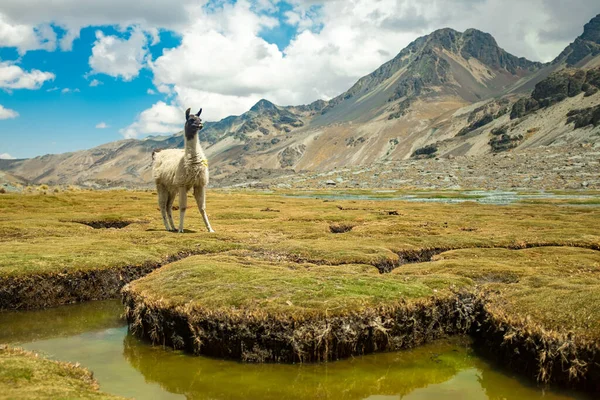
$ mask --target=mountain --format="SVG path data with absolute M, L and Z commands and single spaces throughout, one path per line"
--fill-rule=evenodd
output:
M 570 66 L 583 67 L 597 56 L 600 55 L 600 15 L 598 15 L 585 25 L 583 34 L 577 38 L 555 59 L 553 63 L 563 62 Z M 598 66 L 597 60 L 592 63 Z
M 293 170 L 327 171 L 333 168 L 412 158 L 471 156 L 524 148 L 598 142 L 600 128 L 595 117 L 600 98 L 597 90 L 600 86 L 600 14 L 586 24 L 583 33 L 550 63 L 543 64 L 514 56 L 502 49 L 490 34 L 473 29 L 460 32 L 447 28 L 416 39 L 391 60 L 357 81 L 349 90 L 328 101 L 320 100 L 302 106 L 279 106 L 263 99 L 242 115 L 229 117 L 206 125 L 199 135 L 211 164 L 211 176 L 217 180 L 236 174 L 251 179 L 255 171 L 277 174 Z M 150 154 L 156 148 L 181 147 L 184 142 L 180 133 L 172 136 L 119 141 L 85 151 L 1 162 L 0 169 L 17 178 L 37 183 L 97 185 L 151 185 Z

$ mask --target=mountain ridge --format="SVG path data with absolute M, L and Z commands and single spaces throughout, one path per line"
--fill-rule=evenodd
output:
M 450 28 L 443 28 L 416 39 L 390 60 L 360 79 L 346 91 L 328 101 L 322 100 L 299 106 L 279 106 L 266 99 L 259 100 L 245 113 L 206 123 L 199 136 L 211 161 L 211 175 L 220 178 L 244 169 L 263 168 L 273 170 L 323 170 L 350 165 L 416 157 L 474 155 L 527 146 L 530 134 L 521 132 L 517 122 L 532 117 L 540 108 L 518 117 L 504 134 L 496 135 L 491 132 L 507 126 L 516 103 L 527 102 L 527 97 L 536 86 L 557 71 L 575 65 L 586 69 L 600 64 L 600 18 L 600 14 L 585 25 L 583 33 L 550 63 L 542 63 L 515 56 L 502 49 L 491 34 L 474 29 L 459 32 Z M 159 147 L 182 147 L 183 139 L 180 133 L 167 137 L 151 137 L 141 140 L 111 142 L 89 150 L 0 163 L 0 169 L 20 178 L 37 183 L 77 183 L 87 185 L 110 182 L 128 185 L 151 184 L 150 164 L 147 155 Z M 537 130 L 538 143 L 550 143 L 567 134 L 572 128 L 545 127 Z M 582 96 L 570 98 L 564 104 L 594 106 L 598 96 L 590 95 L 584 101 Z M 572 141 L 591 140 L 589 132 Z M 556 121 L 567 115 L 553 117 Z

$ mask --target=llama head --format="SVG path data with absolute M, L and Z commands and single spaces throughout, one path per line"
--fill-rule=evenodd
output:
M 200 115 L 202 111 L 202 107 L 195 115 L 190 113 L 190 108 L 188 108 L 185 115 L 186 117 L 185 129 L 185 133 L 186 139 L 190 140 L 193 139 L 197 132 L 203 128 L 203 124 Z

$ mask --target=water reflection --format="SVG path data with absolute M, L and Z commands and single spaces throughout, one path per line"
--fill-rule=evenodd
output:
M 90 303 L 37 312 L 0 313 L 0 341 L 18 344 L 27 349 L 43 353 L 54 359 L 77 362 L 92 370 L 102 389 L 107 392 L 140 399 L 168 399 L 177 398 L 200 399 L 366 399 L 502 399 L 511 400 L 534 399 L 556 400 L 584 398 L 570 393 L 544 392 L 493 367 L 472 352 L 468 338 L 454 338 L 437 342 L 411 351 L 371 355 L 327 364 L 293 365 L 269 364 L 265 365 L 245 364 L 202 357 L 192 357 L 182 353 L 151 346 L 129 335 L 123 321 L 118 318 L 122 308 L 116 301 Z

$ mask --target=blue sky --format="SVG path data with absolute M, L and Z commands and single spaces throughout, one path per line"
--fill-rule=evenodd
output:
M 283 105 L 308 103 L 320 98 L 327 99 L 344 91 L 357 79 L 391 58 L 416 37 L 447 26 L 460 30 L 473 27 L 492 33 L 503 48 L 517 55 L 544 61 L 550 60 L 582 31 L 583 24 L 600 11 L 597 1 L 580 0 L 578 7 L 563 7 L 560 2 L 536 0 L 529 2 L 485 0 L 451 0 L 452 8 L 435 0 L 382 0 L 378 2 L 363 0 L 241 0 L 237 1 L 159 0 L 143 7 L 118 0 L 61 0 L 48 3 L 42 0 L 3 0 L 0 6 L 0 158 L 25 158 L 51 153 L 74 151 L 125 138 L 140 138 L 154 134 L 173 134 L 182 128 L 184 108 L 204 107 L 207 121 L 246 111 L 262 97 Z
M 0 58 L 4 61 L 18 61 L 18 65 L 25 70 L 39 69 L 53 73 L 55 78 L 46 82 L 37 90 L 20 90 L 0 91 L 0 104 L 18 111 L 20 117 L 0 121 L 0 150 L 16 157 L 29 157 L 42 154 L 74 151 L 110 141 L 124 139 L 117 130 L 131 123 L 132 116 L 149 107 L 157 100 L 157 95 L 149 95 L 147 91 L 154 88 L 150 71 L 142 70 L 137 78 L 125 83 L 122 79 L 101 74 L 87 75 L 91 72 L 88 62 L 95 37 L 95 32 L 99 29 L 108 34 L 118 34 L 113 27 L 93 28 L 82 29 L 80 38 L 74 42 L 72 51 L 65 52 L 61 51 L 50 52 L 42 50 L 29 51 L 20 58 L 15 48 L 0 48 Z M 154 57 L 160 55 L 164 48 L 177 46 L 180 40 L 169 32 L 162 32 L 160 44 L 149 47 Z M 99 129 L 95 127 L 104 121 L 108 128 Z M 89 86 L 94 79 L 102 83 L 97 86 Z M 63 93 L 66 88 L 71 90 Z

